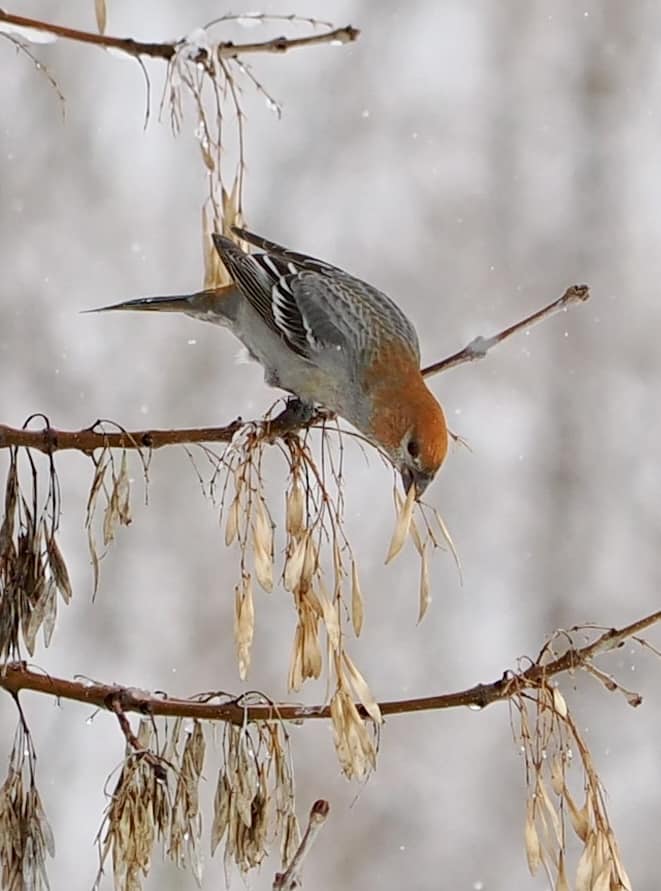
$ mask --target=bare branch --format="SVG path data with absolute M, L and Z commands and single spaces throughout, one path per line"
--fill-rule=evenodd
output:
M 45 21 L 14 14 L 0 9 L 0 21 L 18 28 L 46 32 L 61 38 L 122 51 L 134 57 L 144 56 L 162 59 L 168 61 L 174 56 L 181 41 L 162 42 L 158 43 L 137 41 L 130 38 L 121 38 L 99 33 L 83 31 Z M 218 59 L 232 58 L 241 55 L 259 53 L 282 53 L 298 47 L 330 43 L 342 44 L 352 42 L 358 39 L 360 31 L 350 25 L 344 27 L 328 30 L 322 33 L 298 38 L 277 37 L 267 41 L 238 44 L 229 41 L 221 42 L 217 45 Z M 206 54 L 202 48 L 201 53 Z
M 153 769 L 156 777 L 161 780 L 165 780 L 166 776 L 166 771 L 161 759 L 142 745 L 133 730 L 123 708 L 122 699 L 122 695 L 118 694 L 108 698 L 107 707 L 116 714 L 120 728 L 125 738 L 128 747 L 138 756 L 143 758 Z
M 462 349 L 456 353 L 423 368 L 421 373 L 425 378 L 457 366 L 484 358 L 492 348 L 522 330 L 527 329 L 576 303 L 584 303 L 590 298 L 589 285 L 574 285 L 569 287 L 561 297 L 520 321 L 489 337 L 478 336 Z
M 0 687 L 15 695 L 22 690 L 29 690 L 107 710 L 148 714 L 152 716 L 187 717 L 194 719 L 226 722 L 241 726 L 248 722 L 283 720 L 298 722 L 311 719 L 328 719 L 331 715 L 330 706 L 273 703 L 265 699 L 264 704 L 244 703 L 243 698 L 229 699 L 225 693 L 211 693 L 189 699 L 172 698 L 139 689 L 86 681 L 75 681 L 52 676 L 29 668 L 25 662 L 9 662 L 0 672 Z M 621 628 L 607 630 L 589 644 L 579 648 L 571 646 L 560 656 L 550 661 L 533 662 L 526 670 L 517 672 L 505 671 L 499 680 L 486 684 L 479 684 L 461 691 L 411 699 L 384 701 L 378 706 L 383 716 L 423 711 L 441 710 L 463 706 L 483 708 L 495 702 L 507 700 L 527 689 L 537 689 L 559 674 L 584 668 L 596 657 L 619 647 L 645 630 L 661 622 L 661 610 Z M 368 717 L 365 708 L 358 703 L 357 708 L 362 717 Z M 576 626 L 571 632 L 585 632 L 585 626 Z M 641 701 L 638 697 L 630 703 L 637 706 Z M 211 702 L 224 697 L 224 702 Z
M 51 455 L 58 451 L 75 450 L 91 455 L 97 449 L 112 448 L 133 450 L 156 449 L 171 445 L 185 445 L 198 443 L 229 442 L 242 427 L 253 425 L 256 430 L 262 429 L 265 436 L 275 439 L 299 429 L 310 427 L 329 419 L 329 413 L 320 410 L 303 422 L 285 409 L 282 414 L 270 420 L 246 422 L 239 418 L 222 427 L 190 428 L 163 430 L 157 429 L 133 431 L 127 431 L 119 427 L 115 432 L 98 429 L 104 422 L 98 421 L 89 428 L 76 431 L 56 430 L 47 424 L 42 430 L 29 430 L 0 424 L 0 449 L 16 447 L 32 448 Z
M 304 860 L 308 855 L 315 840 L 325 823 L 329 814 L 330 806 L 328 801 L 322 799 L 315 801 L 311 809 L 307 826 L 296 853 L 284 873 L 276 873 L 273 884 L 273 891 L 294 891 L 302 886 L 302 869 Z

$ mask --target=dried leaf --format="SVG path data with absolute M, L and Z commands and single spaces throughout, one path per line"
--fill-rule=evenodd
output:
M 422 556 L 423 548 L 423 541 L 416 523 L 415 518 L 412 517 L 411 521 L 410 532 L 415 547 L 419 555 Z

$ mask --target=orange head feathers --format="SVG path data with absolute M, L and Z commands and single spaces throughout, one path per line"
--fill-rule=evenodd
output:
M 379 361 L 372 365 L 368 376 L 372 397 L 373 410 L 370 425 L 370 435 L 374 442 L 382 447 L 392 462 L 400 471 L 405 491 L 414 485 L 418 498 L 434 477 L 444 460 L 448 449 L 448 431 L 443 409 L 426 385 L 413 356 L 404 355 L 395 357 L 391 352 L 386 363 Z

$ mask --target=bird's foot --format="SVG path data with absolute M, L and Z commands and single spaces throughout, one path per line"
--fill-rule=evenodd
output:
M 285 435 L 308 425 L 312 421 L 316 414 L 316 410 L 314 404 L 300 400 L 299 398 L 292 397 L 287 400 L 285 408 L 272 420 L 267 425 L 267 434 L 272 437 Z

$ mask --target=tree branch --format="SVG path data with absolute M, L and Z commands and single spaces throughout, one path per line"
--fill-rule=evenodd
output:
M 156 449 L 171 445 L 183 445 L 219 442 L 228 443 L 243 426 L 252 426 L 257 430 L 262 430 L 265 436 L 273 438 L 282 437 L 297 430 L 309 427 L 327 420 L 329 416 L 327 412 L 319 410 L 303 423 L 286 409 L 274 419 L 244 422 L 240 417 L 223 427 L 185 428 L 163 430 L 159 429 L 128 431 L 120 428 L 115 431 L 96 430 L 97 426 L 108 422 L 98 421 L 89 428 L 76 431 L 55 430 L 48 423 L 40 430 L 31 430 L 24 428 L 14 428 L 0 423 L 0 449 L 15 447 L 31 448 L 53 455 L 56 451 L 75 450 L 91 455 L 97 449 L 114 448 L 131 450 Z
M 13 14 L 0 9 L 0 21 L 17 28 L 45 32 L 61 38 L 118 50 L 135 57 L 145 56 L 169 61 L 184 41 L 162 42 L 158 43 L 137 41 L 131 38 L 121 38 L 98 33 L 79 30 L 45 21 Z M 360 31 L 350 25 L 344 27 L 325 31 L 323 33 L 297 38 L 278 37 L 266 41 L 238 44 L 228 41 L 218 43 L 216 51 L 219 59 L 235 57 L 241 55 L 259 53 L 282 53 L 298 47 L 330 43 L 346 43 L 356 41 L 360 35 Z M 206 55 L 206 51 L 200 47 L 201 54 Z
M 330 807 L 328 801 L 321 799 L 314 802 L 309 815 L 308 824 L 295 854 L 284 873 L 276 873 L 272 887 L 274 891 L 294 891 L 302 886 L 302 869 L 304 860 L 308 855 L 315 840 L 325 823 L 329 813 Z
M 484 358 L 492 348 L 522 330 L 527 329 L 576 303 L 586 302 L 590 296 L 589 285 L 574 285 L 569 287 L 561 297 L 534 313 L 494 335 L 486 338 L 481 336 L 475 338 L 461 350 L 448 357 L 423 368 L 421 373 L 425 377 L 430 376 L 468 362 L 474 361 Z
M 219 692 L 206 694 L 189 699 L 172 698 L 135 688 L 85 681 L 75 681 L 52 676 L 29 668 L 25 662 L 10 662 L 0 670 L 0 686 L 15 696 L 22 690 L 28 690 L 118 713 L 133 712 L 165 717 L 186 717 L 194 719 L 228 722 L 239 726 L 247 722 L 280 720 L 297 721 L 330 718 L 329 705 L 308 706 L 288 703 L 253 704 L 249 697 L 240 697 L 221 703 L 209 701 L 228 696 Z M 411 699 L 386 701 L 378 704 L 383 716 L 470 706 L 482 708 L 496 702 L 506 700 L 526 689 L 538 688 L 554 676 L 585 667 L 594 658 L 619 647 L 626 641 L 661 621 L 661 610 L 621 628 L 607 630 L 592 642 L 580 648 L 571 647 L 559 657 L 544 662 L 549 649 L 544 647 L 538 659 L 525 670 L 517 672 L 506 671 L 498 680 L 485 684 L 479 684 L 461 691 Z M 575 626 L 569 633 L 585 631 L 587 626 Z M 635 705 L 640 703 L 640 696 L 628 701 Z M 362 705 L 356 706 L 364 718 L 366 713 Z

